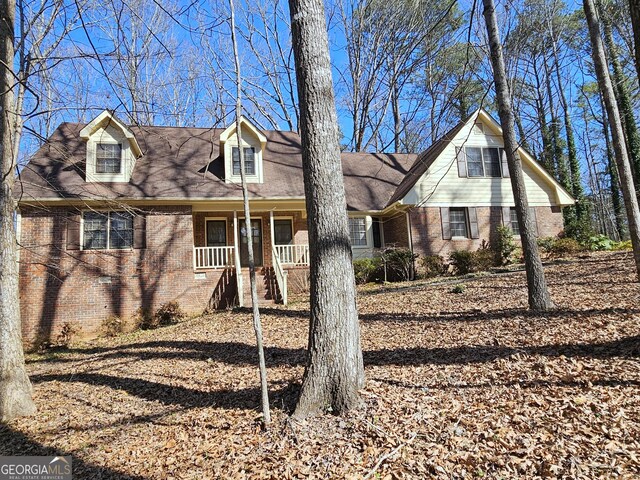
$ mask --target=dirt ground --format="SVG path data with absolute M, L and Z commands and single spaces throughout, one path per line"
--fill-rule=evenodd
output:
M 452 284 L 363 287 L 358 296 L 367 379 L 362 408 L 343 418 L 327 415 L 302 422 L 289 419 L 304 368 L 308 304 L 302 299 L 286 307 L 264 308 L 263 317 L 273 423 L 268 432 L 260 431 L 259 386 L 251 318 L 246 312 L 223 312 L 168 327 L 79 345 L 68 351 L 27 358 L 39 413 L 0 428 L 0 455 L 73 454 L 74 479 L 331 478 L 573 478 L 640 478 L 640 290 L 630 253 L 609 253 L 547 266 L 546 271 L 557 310 L 541 315 L 527 312 L 524 272 L 463 280 L 463 293 L 452 293 Z

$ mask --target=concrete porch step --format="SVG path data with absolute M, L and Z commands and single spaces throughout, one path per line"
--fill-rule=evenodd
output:
M 256 286 L 258 297 L 258 304 L 261 306 L 266 306 L 275 304 L 276 302 L 272 297 L 273 284 L 271 283 L 272 274 L 270 268 L 257 267 L 256 270 Z M 245 307 L 249 307 L 251 303 L 250 280 L 249 269 L 244 267 L 241 272 L 243 280 L 243 298 Z

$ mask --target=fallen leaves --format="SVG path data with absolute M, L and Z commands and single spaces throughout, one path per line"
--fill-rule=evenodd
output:
M 539 315 L 526 310 L 525 276 L 522 272 L 466 280 L 464 295 L 451 294 L 449 285 L 409 284 L 363 288 L 358 299 L 367 379 L 362 408 L 342 418 L 328 416 L 300 421 L 289 418 L 302 376 L 307 335 L 307 302 L 262 310 L 274 422 L 268 433 L 259 428 L 259 387 L 250 314 L 225 312 L 161 329 L 83 345 L 67 353 L 28 360 L 39 413 L 0 428 L 0 455 L 73 453 L 75 478 L 213 479 L 218 478 L 443 478 L 638 478 L 640 474 L 640 323 L 639 290 L 629 253 L 598 254 L 587 259 L 547 267 L 548 281 L 558 310 Z

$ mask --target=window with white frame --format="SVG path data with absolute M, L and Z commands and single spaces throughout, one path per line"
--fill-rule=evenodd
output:
M 467 217 L 466 208 L 449 208 L 449 225 L 451 237 L 462 237 L 467 238 L 469 237 L 468 232 Z
M 82 244 L 84 250 L 117 249 L 133 248 L 133 217 L 131 213 L 127 212 L 98 212 L 92 211 L 83 213 L 83 240 Z
M 255 147 L 244 147 L 244 157 L 245 175 L 256 175 L 255 151 Z M 240 175 L 241 171 L 239 151 L 239 147 L 232 147 L 232 163 L 233 175 Z
M 465 151 L 467 166 L 467 177 L 502 177 L 501 166 L 500 148 L 495 148 L 465 147 Z
M 122 165 L 122 144 L 98 143 L 96 146 L 96 160 L 95 169 L 96 173 L 121 173 Z
M 510 226 L 512 231 L 514 235 L 520 235 L 519 224 L 515 207 L 511 207 L 510 210 Z
M 349 229 L 351 245 L 354 247 L 359 246 L 367 246 L 366 223 L 366 219 L 363 217 L 357 217 L 353 218 L 349 218 Z

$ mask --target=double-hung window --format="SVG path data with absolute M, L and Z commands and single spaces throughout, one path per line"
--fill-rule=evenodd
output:
M 363 217 L 357 217 L 353 218 L 349 218 L 349 229 L 351 245 L 354 247 L 361 246 L 367 246 L 366 223 L 366 219 Z
M 510 226 L 512 231 L 514 235 L 520 235 L 519 224 L 515 207 L 511 207 L 510 210 Z
M 449 225 L 451 237 L 461 237 L 468 238 L 468 228 L 467 219 L 466 208 L 449 208 Z
M 244 157 L 245 175 L 256 175 L 255 152 L 255 147 L 244 147 Z M 241 175 L 241 169 L 239 151 L 239 147 L 232 147 L 232 163 L 233 175 Z
M 502 177 L 501 166 L 501 149 L 495 148 L 465 147 L 466 165 L 467 177 Z
M 131 213 L 127 212 L 96 212 L 92 211 L 83 213 L 83 240 L 82 244 L 84 250 L 117 249 L 133 248 L 133 217 Z
M 96 173 L 121 173 L 122 161 L 122 145 L 118 144 L 98 143 L 96 146 L 96 165 L 95 169 Z

